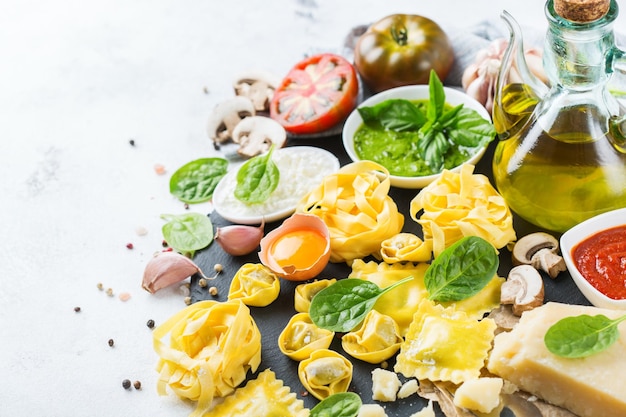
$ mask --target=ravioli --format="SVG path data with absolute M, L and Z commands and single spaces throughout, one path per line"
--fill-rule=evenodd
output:
M 290 391 L 289 387 L 283 385 L 281 380 L 276 379 L 275 374 L 269 368 L 258 374 L 257 378 L 248 382 L 245 387 L 238 388 L 233 395 L 228 396 L 225 400 L 203 415 L 203 417 L 256 417 L 260 416 L 269 417 L 309 417 L 309 410 L 305 408 L 302 400 L 297 399 L 296 394 Z
M 478 378 L 487 358 L 494 336 L 496 325 L 493 320 L 486 318 L 480 321 L 468 317 L 466 313 L 450 307 L 446 308 L 424 299 L 420 304 L 398 355 L 394 371 L 401 373 L 407 378 L 414 377 L 419 380 L 446 381 L 458 384 L 470 379 Z

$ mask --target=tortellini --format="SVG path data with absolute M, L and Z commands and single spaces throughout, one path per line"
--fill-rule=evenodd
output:
M 347 333 L 342 337 L 342 347 L 350 356 L 373 364 L 380 363 L 390 358 L 400 349 L 400 345 L 403 340 L 398 325 L 391 317 L 381 314 L 375 310 L 371 310 L 366 317 L 358 330 Z
M 427 262 L 431 260 L 432 254 L 432 243 L 430 240 L 426 241 L 411 233 L 404 232 L 397 234 L 382 242 L 381 247 L 381 255 L 383 260 L 388 263 L 405 262 Z
M 315 351 L 319 349 L 327 349 L 332 342 L 334 336 L 334 332 L 317 327 L 312 321 L 308 313 L 296 313 L 290 320 L 279 336 L 278 341 L 279 348 L 281 352 L 292 359 L 299 361 L 306 359 Z
M 362 260 L 355 260 L 352 265 L 352 271 L 349 277 L 365 279 L 374 283 L 381 288 L 387 287 L 409 276 L 413 276 L 413 279 L 383 295 L 376 302 L 374 309 L 381 313 L 392 317 L 398 325 L 402 336 L 406 333 L 421 300 L 428 297 L 428 292 L 425 287 L 423 277 L 428 267 L 426 263 L 414 264 L 410 263 L 402 264 L 398 263 L 394 264 L 378 263 L 371 261 L 366 263 Z
M 306 389 L 310 393 L 318 399 L 323 400 L 333 394 L 347 391 L 352 380 L 353 366 L 350 361 L 340 354 L 332 350 L 326 349 L 321 349 L 312 353 L 310 357 L 300 362 L 298 368 L 298 375 L 301 382 Z
M 209 409 L 215 397 L 223 397 L 233 392 L 237 386 L 245 380 L 248 371 L 256 372 L 261 360 L 261 335 L 248 307 L 239 300 L 221 302 L 208 300 L 195 303 L 177 313 L 152 331 L 154 348 L 160 358 L 157 365 L 158 377 L 157 390 L 160 395 L 165 395 L 167 386 L 180 397 L 199 402 L 190 417 L 198 417 Z
M 465 236 L 478 236 L 483 238 L 499 249 L 514 241 L 516 238 L 511 211 L 504 199 L 490 183 L 486 176 L 479 174 L 473 174 L 474 166 L 470 164 L 464 164 L 458 173 L 447 170 L 443 171 L 440 177 L 420 191 L 410 203 L 410 214 L 413 219 L 422 226 L 425 241 L 431 240 L 435 258 L 448 247 Z M 419 218 L 416 216 L 423 211 Z
M 330 262 L 349 262 L 371 255 L 379 256 L 380 244 L 386 239 L 400 232 L 404 225 L 404 216 L 399 212 L 396 204 L 388 194 L 390 187 L 389 171 L 382 166 L 371 161 L 357 161 L 342 167 L 338 172 L 325 177 L 322 184 L 302 198 L 297 206 L 297 211 L 316 215 L 322 219 L 329 229 L 331 246 Z
M 239 299 L 245 304 L 249 306 L 260 307 L 264 307 L 270 304 L 278 298 L 280 291 L 280 278 L 267 267 L 262 264 L 246 263 L 239 268 L 232 280 L 228 296 L 229 300 Z
M 259 373 L 257 378 L 247 383 L 245 387 L 238 388 L 233 395 L 229 396 L 221 403 L 217 405 L 210 411 L 205 413 L 203 417 L 246 417 L 269 416 L 292 417 L 309 417 L 309 410 L 305 408 L 302 400 L 297 399 L 296 394 L 290 391 L 289 387 L 283 385 L 282 381 L 277 379 L 271 370 L 267 369 Z
M 417 312 L 398 354 L 394 370 L 408 378 L 413 376 L 419 380 L 427 379 L 431 381 L 449 381 L 455 384 L 460 384 L 466 380 L 479 377 L 491 346 L 496 325 L 492 319 L 486 318 L 479 321 L 468 317 L 465 312 L 457 311 L 452 307 L 445 308 L 425 298 L 420 304 Z
M 300 284 L 295 288 L 294 301 L 294 307 L 297 312 L 304 313 L 308 313 L 312 298 L 320 291 L 336 282 L 335 278 L 331 279 L 322 279 L 313 281 L 308 283 Z

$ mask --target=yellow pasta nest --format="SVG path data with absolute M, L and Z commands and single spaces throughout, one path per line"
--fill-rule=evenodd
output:
M 420 191 L 410 204 L 410 216 L 422 226 L 425 241 L 431 240 L 435 257 L 452 244 L 466 236 L 478 236 L 490 242 L 495 247 L 499 249 L 516 240 L 511 211 L 503 198 L 493 187 L 486 176 L 479 174 L 473 174 L 474 166 L 470 164 L 464 164 L 458 174 L 445 169 L 439 178 Z
M 331 262 L 349 262 L 371 255 L 379 256 L 380 246 L 383 241 L 400 232 L 404 224 L 404 217 L 398 210 L 397 206 L 388 194 L 390 187 L 389 173 L 383 166 L 370 161 L 359 161 L 344 166 L 336 173 L 325 177 L 322 184 L 302 198 L 297 206 L 297 211 L 316 215 L 322 219 L 329 229 L 331 245 Z
M 490 319 L 476 320 L 468 317 L 465 312 L 457 311 L 452 307 L 445 308 L 428 300 L 423 300 L 420 305 L 400 350 L 394 370 L 403 374 L 406 378 L 414 377 L 420 380 L 427 379 L 433 381 L 449 381 L 455 384 L 459 384 L 466 380 L 479 377 L 490 350 L 496 327 L 495 322 Z
M 274 372 L 267 369 L 259 373 L 257 378 L 247 383 L 245 387 L 238 388 L 233 395 L 229 396 L 220 404 L 214 407 L 211 411 L 203 415 L 207 417 L 246 417 L 269 416 L 292 417 L 309 417 L 309 410 L 305 408 L 302 400 L 298 400 L 295 393 L 291 392 L 289 387 L 283 385 L 282 381 L 276 379 Z
M 154 349 L 160 358 L 157 365 L 158 377 L 157 388 L 159 395 L 165 395 L 167 386 L 180 397 L 199 402 L 191 417 L 197 417 L 210 408 L 214 397 L 222 397 L 232 393 L 245 379 L 248 371 L 256 372 L 261 360 L 261 335 L 247 307 L 239 300 L 224 302 L 209 300 L 190 305 L 173 316 L 160 326 L 154 329 L 153 336 Z

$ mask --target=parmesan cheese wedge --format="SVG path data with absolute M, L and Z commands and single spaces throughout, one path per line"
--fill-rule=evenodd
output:
M 551 302 L 524 313 L 516 327 L 510 332 L 497 335 L 487 366 L 490 372 L 514 383 L 521 389 L 555 405 L 563 407 L 582 417 L 626 417 L 626 369 L 626 324 L 618 327 L 620 335 L 618 341 L 606 350 L 584 358 L 563 358 L 550 353 L 545 346 L 544 337 L 549 327 L 562 318 L 584 314 L 593 315 L 602 314 L 613 319 L 623 315 L 623 311 L 607 310 L 594 307 L 572 305 Z

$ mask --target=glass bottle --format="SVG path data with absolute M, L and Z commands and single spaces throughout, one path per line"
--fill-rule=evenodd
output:
M 504 11 L 503 18 L 512 33 L 497 81 L 493 117 L 499 140 L 494 154 L 493 169 L 496 186 L 514 212 L 526 220 L 549 231 L 562 232 L 590 217 L 612 209 L 626 207 L 626 105 L 619 97 L 626 89 L 626 54 L 615 46 L 612 26 L 618 12 L 616 0 L 606 0 L 602 10 L 589 10 L 586 0 L 547 0 L 545 11 L 549 24 L 544 47 L 543 67 L 548 81 L 545 85 L 529 70 L 525 61 L 520 28 L 510 15 Z

